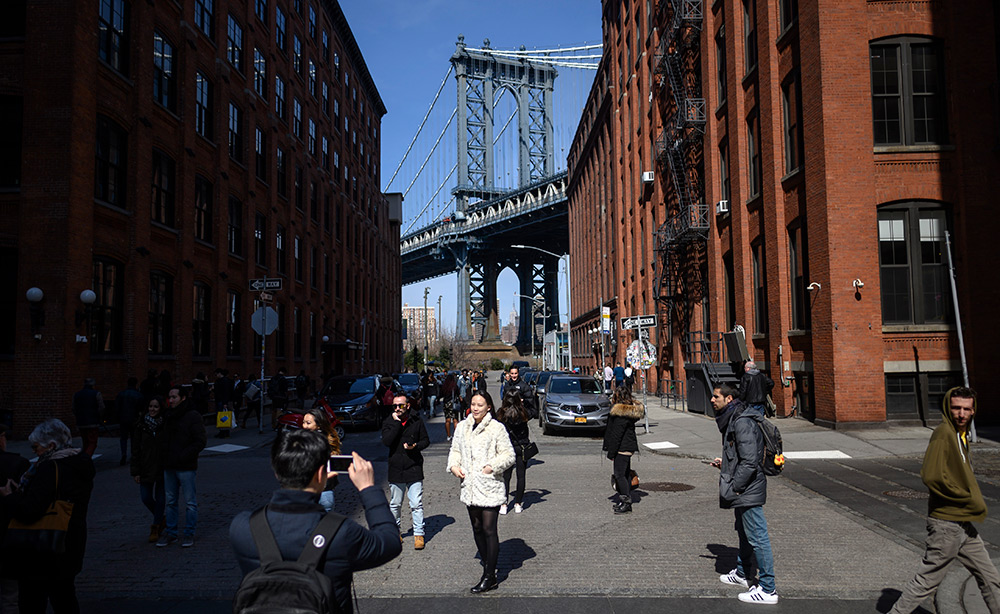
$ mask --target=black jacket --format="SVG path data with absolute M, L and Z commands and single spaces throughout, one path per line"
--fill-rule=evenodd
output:
M 25 523 L 33 523 L 40 519 L 56 499 L 72 501 L 73 507 L 66 538 L 66 552 L 61 554 L 20 553 L 16 556 L 0 557 L 3 561 L 4 573 L 17 578 L 75 575 L 81 570 L 86 546 L 86 519 L 95 473 L 94 465 L 89 455 L 79 452 L 63 458 L 45 461 L 38 467 L 25 488 L 0 499 L 6 518 L 13 518 Z
M 639 448 L 635 431 L 635 424 L 643 415 L 643 407 L 639 402 L 631 405 L 616 404 L 612 407 L 605 433 L 603 448 L 607 453 L 607 458 L 612 459 L 620 452 L 637 452 Z
M 225 375 L 216 380 L 213 389 L 213 393 L 216 403 L 221 404 L 229 404 L 233 399 L 233 381 Z
M 74 394 L 73 401 L 73 411 L 77 424 L 77 428 L 90 427 L 98 427 L 102 419 L 102 413 L 105 407 L 103 399 L 101 394 L 91 386 L 86 386 Z
M 534 411 L 537 412 L 537 408 L 535 408 L 534 397 L 528 384 L 519 376 L 516 382 L 508 380 L 504 386 L 504 395 L 508 394 L 512 391 L 517 391 L 520 396 L 525 409 L 530 412 Z
M 389 448 L 388 467 L 388 482 L 393 483 L 410 483 L 424 480 L 422 451 L 429 446 L 429 438 L 424 424 L 415 411 L 411 411 L 405 424 L 394 419 L 392 415 L 386 418 L 382 426 L 382 443 Z M 404 449 L 403 443 L 416 444 L 415 448 L 411 450 Z
M 3 451 L 5 452 L 0 452 L 0 485 L 6 485 L 9 479 L 18 482 L 23 474 L 32 466 L 28 460 L 16 453 Z M 2 506 L 0 506 L 0 543 L 2 543 L 4 533 L 8 525 L 9 519 L 5 514 Z
M 532 408 L 526 408 L 528 421 L 522 421 L 515 418 L 504 420 L 500 420 L 506 428 L 512 445 L 515 447 L 515 452 L 518 452 L 517 447 L 530 444 L 530 437 L 528 423 L 529 420 L 538 419 L 538 412 Z
M 757 369 L 752 369 L 742 375 L 740 382 L 740 398 L 744 404 L 764 404 L 767 395 L 772 391 L 774 385 L 773 380 Z
M 345 520 L 327 548 L 323 573 L 332 580 L 334 597 L 342 613 L 352 613 L 351 591 L 352 573 L 381 565 L 401 554 L 401 544 L 398 530 L 384 494 L 379 488 L 372 486 L 359 493 L 369 529 L 367 529 L 350 519 Z M 318 503 L 318 495 L 301 490 L 278 490 L 272 495 L 267 520 L 285 560 L 295 560 L 301 553 L 308 539 L 324 514 L 324 509 Z M 260 566 L 259 557 L 249 526 L 250 512 L 244 510 L 233 519 L 229 533 L 231 545 L 244 575 Z
M 723 438 L 724 445 L 720 475 L 720 507 L 726 509 L 733 508 L 763 506 L 766 501 L 766 477 L 761 466 L 764 453 L 764 443 L 763 436 L 756 421 L 764 419 L 757 410 L 734 401 L 727 407 L 727 411 L 735 412 L 728 420 Z M 723 414 L 717 420 L 726 418 Z
M 176 408 L 170 408 L 164 418 L 164 450 L 163 469 L 178 471 L 191 471 L 197 469 L 197 459 L 200 452 L 205 448 L 207 441 L 206 433 L 201 414 L 184 401 Z
M 144 399 L 141 393 L 136 388 L 129 388 L 119 392 L 115 399 L 115 403 L 118 414 L 119 425 L 126 430 L 121 434 L 126 435 L 143 412 L 144 406 Z
M 132 454 L 130 466 L 130 472 L 133 477 L 139 476 L 141 483 L 154 483 L 163 479 L 163 462 L 165 450 L 165 429 L 163 423 L 154 431 L 146 422 L 145 418 L 138 421 L 132 432 Z

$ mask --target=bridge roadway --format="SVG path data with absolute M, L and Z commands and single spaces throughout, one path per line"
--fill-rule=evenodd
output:
M 563 171 L 535 183 L 506 193 L 496 198 L 475 203 L 465 213 L 464 219 L 449 218 L 407 234 L 401 238 L 402 282 L 406 285 L 455 272 L 466 258 L 500 260 L 511 244 L 533 245 L 556 253 L 566 253 L 568 249 L 568 203 L 566 194 L 567 173 Z

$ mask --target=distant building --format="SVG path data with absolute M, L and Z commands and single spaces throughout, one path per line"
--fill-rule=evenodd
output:
M 405 302 L 402 309 L 403 318 L 406 322 L 407 337 L 403 342 L 403 351 L 407 351 L 416 346 L 422 353 L 426 340 L 432 347 L 438 340 L 438 333 L 437 321 L 434 307 L 411 307 Z M 425 339 L 425 330 L 427 334 Z
M 513 345 L 517 339 L 519 323 L 519 317 L 515 308 L 512 308 L 509 314 L 507 323 L 501 327 L 501 338 L 502 342 L 509 345 Z

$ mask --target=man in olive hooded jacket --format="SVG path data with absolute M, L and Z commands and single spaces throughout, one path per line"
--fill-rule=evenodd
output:
M 1000 614 L 1000 577 L 973 522 L 985 520 L 987 508 L 972 470 L 968 440 L 968 430 L 976 411 L 976 393 L 968 387 L 955 387 L 946 392 L 943 403 L 943 422 L 934 430 L 925 454 L 921 476 L 929 491 L 926 550 L 918 572 L 905 588 L 890 613 L 909 614 L 936 591 L 950 563 L 957 558 L 975 577 L 990 612 Z

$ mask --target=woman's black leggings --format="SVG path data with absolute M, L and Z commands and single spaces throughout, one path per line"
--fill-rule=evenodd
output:
M 498 523 L 499 507 L 487 507 L 467 506 L 472 526 L 474 537 L 481 560 L 484 566 L 484 575 L 491 576 L 495 575 L 499 551 Z
M 512 476 L 516 469 L 516 489 L 514 495 L 514 503 L 518 504 L 522 504 L 525 489 L 526 463 L 521 454 L 516 454 L 516 464 L 504 471 L 503 475 L 505 487 L 505 493 L 508 497 L 510 493 L 510 483 Z
M 615 456 L 613 468 L 613 472 L 618 493 L 623 496 L 631 497 L 630 493 L 631 489 L 631 481 L 629 477 L 631 456 L 619 453 Z

